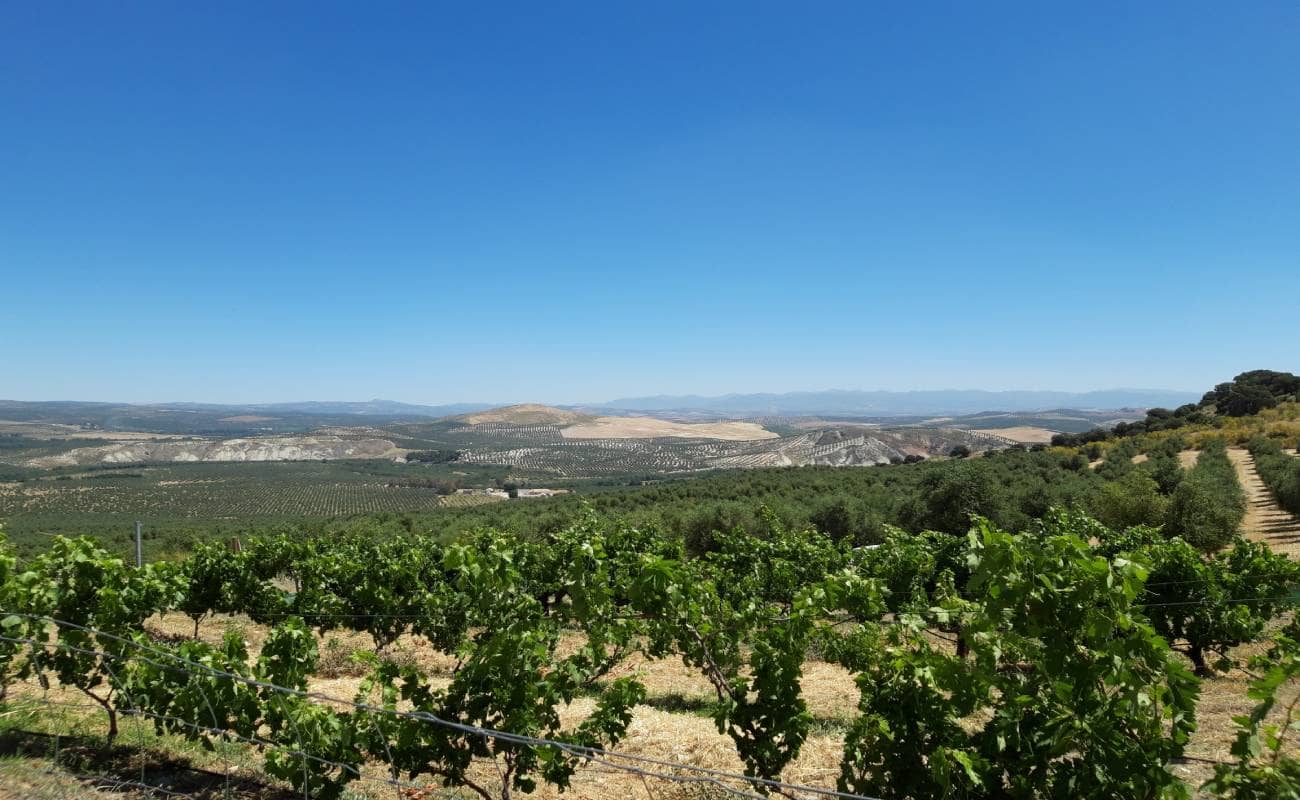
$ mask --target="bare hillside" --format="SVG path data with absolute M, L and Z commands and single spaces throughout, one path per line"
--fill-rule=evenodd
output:
M 401 452 L 391 441 L 384 439 L 347 439 L 337 436 L 297 436 L 236 439 L 164 441 L 144 441 L 94 447 L 76 448 L 66 452 L 29 460 L 28 466 L 46 468 L 103 464 L 119 464 L 179 462 L 223 462 L 357 459 L 397 457 Z
M 976 450 L 1008 446 L 1011 441 L 980 431 L 916 428 L 881 430 L 861 428 L 802 432 L 787 436 L 756 439 L 729 439 L 679 436 L 571 438 L 559 426 L 506 426 L 492 428 L 493 441 L 483 438 L 459 451 L 459 460 L 466 463 L 508 466 L 566 477 L 587 477 L 636 473 L 681 473 L 717 469 L 735 469 L 805 465 L 864 466 L 887 463 L 913 456 L 946 455 L 954 445 L 962 444 Z M 473 431 L 482 438 L 487 426 L 469 426 L 452 432 Z

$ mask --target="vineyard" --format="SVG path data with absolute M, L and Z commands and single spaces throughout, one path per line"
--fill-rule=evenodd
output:
M 1105 796 L 1175 797 L 1200 788 L 1225 797 L 1280 796 L 1297 772 L 1293 746 L 1268 732 L 1288 721 L 1300 676 L 1300 629 L 1287 623 L 1300 581 L 1300 565 L 1243 539 L 1211 557 L 1147 527 L 1114 532 L 1077 513 L 1052 512 L 1027 532 L 1013 536 L 978 518 L 969 536 L 894 531 L 879 548 L 853 549 L 812 530 L 721 534 L 713 551 L 690 559 L 676 542 L 594 515 L 540 543 L 488 531 L 446 545 L 428 537 L 254 540 L 239 552 L 206 545 L 182 561 L 131 567 L 84 539 L 61 539 L 32 561 L 0 560 L 0 664 L 11 714 L 47 726 L 72 715 L 114 744 L 147 749 L 189 739 L 220 755 L 227 792 L 234 763 L 245 782 L 254 763 L 265 794 L 282 785 L 304 797 L 366 796 L 453 787 L 488 800 L 574 788 L 607 796 L 695 781 L 736 796 L 884 798 Z M 684 701 L 655 681 L 671 669 L 701 693 L 694 702 L 732 749 L 721 766 L 691 763 L 690 755 L 639 751 L 634 735 Z M 1238 726 L 1206 750 L 1198 696 L 1219 674 L 1262 669 Z M 217 639 L 200 627 L 215 615 L 249 622 Z M 335 652 L 339 635 L 368 642 L 340 667 Z M 1185 769 L 1196 752 L 1223 753 L 1198 774 Z M 147 767 L 132 782 L 150 786 Z M 337 670 L 358 676 L 340 685 Z

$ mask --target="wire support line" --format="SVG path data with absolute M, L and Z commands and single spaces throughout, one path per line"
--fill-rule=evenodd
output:
M 1143 589 L 1149 589 L 1153 587 L 1159 587 L 1191 584 L 1198 583 L 1210 583 L 1220 581 L 1219 577 L 1213 577 L 1209 578 L 1198 578 L 1168 581 L 1150 582 L 1145 583 Z M 1279 572 L 1259 574 L 1250 576 L 1254 579 L 1259 579 L 1290 576 L 1294 575 L 1295 571 L 1279 571 Z
M 341 699 L 318 692 L 285 687 L 218 669 L 136 641 L 75 623 L 44 616 L 16 613 L 20 617 L 49 623 L 105 638 L 176 661 L 206 673 L 270 691 L 345 706 L 373 713 L 424 721 L 464 733 L 530 747 L 549 747 L 589 760 L 621 759 L 630 762 L 689 772 L 718 779 L 731 780 L 750 785 L 850 800 L 881 800 L 873 797 L 819 787 L 809 786 L 674 762 L 661 759 L 503 731 L 445 719 L 424 711 L 404 711 Z M 136 657 L 161 668 L 168 668 L 152 660 Z M 29 639 L 17 639 L 32 644 L 51 644 Z M 0 641 L 13 641 L 19 637 L 0 636 Z M 605 761 L 610 766 L 621 768 L 627 766 Z M 668 779 L 682 777 L 659 775 Z
M 153 719 L 170 723 L 198 732 L 210 734 L 253 746 L 277 749 L 290 755 L 303 758 L 353 774 L 356 780 L 375 782 L 406 789 L 427 790 L 429 785 L 363 774 L 354 765 L 321 758 L 286 745 L 257 737 L 240 734 L 223 728 L 202 725 L 180 718 L 130 707 L 117 709 L 122 716 Z M 595 758 L 585 774 L 614 775 L 633 774 L 643 779 L 653 778 L 682 783 L 703 783 L 717 786 L 735 796 L 757 800 L 769 800 L 760 795 L 744 791 L 708 778 L 673 775 L 610 763 Z M 73 775 L 65 773 L 74 778 L 102 782 L 106 785 L 136 787 L 175 797 L 189 797 L 193 795 L 169 791 L 165 788 L 151 784 L 104 775 Z M 92 703 L 72 703 L 43 699 L 28 701 L 35 705 L 74 710 L 101 712 L 103 707 Z M 219 773 L 188 766 L 188 770 L 221 778 L 229 778 L 231 773 Z M 471 761 L 480 765 L 495 760 L 490 757 L 472 756 Z M 68 649 L 87 653 L 102 653 L 100 651 L 88 651 L 69 646 Z M 38 735 L 49 736 L 54 735 L 34 732 Z M 103 653 L 111 658 L 114 654 Z
M 251 613 L 241 612 L 255 621 L 260 618 L 275 618 L 280 619 L 299 618 L 305 621 L 312 619 L 427 619 L 427 615 L 383 614 L 344 614 L 303 612 Z M 1300 603 L 1300 593 L 1287 595 L 1180 601 L 1136 603 L 1132 607 L 1143 608 L 1182 605 L 1206 605 L 1220 603 L 1237 603 L 1294 600 Z M 608 621 L 642 621 L 663 620 L 667 618 L 651 614 L 613 615 L 604 618 Z M 1154 586 L 1168 586 L 1215 582 L 1216 578 L 1207 578 L 1146 584 L 1144 589 Z M 790 622 L 798 618 L 787 616 L 758 618 L 755 622 L 773 624 Z M 862 621 L 884 624 L 897 624 L 897 620 L 880 619 Z M 1271 577 L 1270 574 L 1256 577 Z
M 363 777 L 357 769 L 348 764 L 324 759 L 282 743 L 238 733 L 227 728 L 201 725 L 182 718 L 149 711 L 131 705 L 124 707 L 115 707 L 116 712 L 125 716 L 149 718 L 178 725 L 195 731 L 217 735 L 259 747 L 268 747 L 281 750 L 291 755 L 350 772 L 359 778 Z M 0 636 L 0 641 L 25 643 L 87 655 L 124 661 L 138 660 L 183 674 L 194 674 L 187 671 L 161 665 L 147 659 L 85 648 L 54 642 L 45 642 L 17 637 Z M 91 703 L 61 703 L 40 699 L 41 704 L 77 709 L 102 711 L 104 707 Z M 402 788 L 422 788 L 414 784 L 401 783 Z
M 1142 608 L 1177 607 L 1182 606 L 1213 605 L 1226 604 L 1245 604 L 1269 602 L 1300 602 L 1300 598 L 1295 594 L 1287 595 L 1238 598 L 1228 598 L 1221 600 L 1199 600 L 1136 604 L 1135 607 Z
M 224 728 L 203 725 L 170 715 L 160 714 L 132 707 L 117 708 L 122 716 L 152 719 L 261 748 L 275 749 L 290 755 L 352 774 L 355 780 L 375 782 L 406 789 L 426 790 L 429 786 L 398 779 L 364 775 L 355 765 L 322 758 L 285 744 L 243 734 Z M 617 763 L 591 756 L 588 761 L 599 766 L 590 771 L 601 774 L 627 774 L 679 783 L 704 784 L 716 786 L 731 795 L 749 800 L 769 800 L 761 795 L 741 790 L 712 777 L 702 776 L 678 775 Z M 81 653 L 130 660 L 131 657 L 67 645 L 50 643 L 46 645 Z M 38 702 L 43 705 L 95 711 L 103 711 L 99 705 L 88 703 L 62 703 L 45 699 Z M 471 760 L 481 764 L 486 760 L 495 763 L 495 759 L 475 756 Z M 749 783 L 751 779 L 738 775 L 735 780 Z M 14 641 L 7 637 L 0 637 L 0 641 Z M 484 734 L 483 739 L 500 738 Z M 692 769 L 687 765 L 678 765 L 683 769 Z M 149 788 L 148 784 L 135 784 Z M 172 792 L 174 796 L 186 796 Z

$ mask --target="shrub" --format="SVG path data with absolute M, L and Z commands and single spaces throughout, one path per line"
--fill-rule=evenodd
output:
M 1008 503 L 1004 490 L 995 479 L 987 463 L 977 461 L 956 465 L 952 468 L 932 472 L 921 481 L 920 487 L 925 516 L 916 527 L 954 534 L 964 533 L 970 528 L 972 515 L 976 515 L 1002 522 L 1008 517 Z
M 1091 504 L 1092 515 L 1109 528 L 1121 530 L 1140 525 L 1160 525 L 1165 519 L 1170 501 L 1161 493 L 1161 486 L 1146 471 L 1134 470 L 1120 480 L 1106 484 L 1094 497 Z

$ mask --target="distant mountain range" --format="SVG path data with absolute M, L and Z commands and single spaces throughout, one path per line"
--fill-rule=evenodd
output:
M 501 404 L 477 403 L 462 403 L 439 405 L 420 405 L 380 399 L 365 401 L 311 401 L 253 404 L 231 404 L 184 402 L 140 403 L 119 403 L 84 401 L 18 401 L 0 400 L 0 419 L 29 419 L 43 413 L 79 414 L 179 412 L 231 415 L 267 414 L 300 414 L 333 416 L 360 415 L 380 417 L 443 417 L 473 412 L 496 407 Z
M 1119 389 L 1078 393 L 1038 391 L 1007 391 L 949 390 L 904 392 L 840 390 L 778 394 L 735 394 L 711 397 L 689 395 L 627 398 L 599 404 L 565 406 L 564 410 L 607 415 L 659 415 L 671 418 L 736 418 L 778 416 L 807 416 L 836 418 L 957 416 L 985 412 L 1023 412 L 1065 408 L 1088 410 L 1172 407 L 1199 400 L 1199 394 L 1161 390 Z M 476 403 L 425 405 L 377 399 L 366 401 L 312 401 L 259 404 L 160 403 L 132 404 L 68 401 L 40 402 L 0 401 L 0 420 L 73 424 L 109 430 L 141 430 L 174 433 L 221 434 L 295 432 L 327 425 L 382 424 L 392 421 L 451 417 L 497 408 L 500 404 Z
M 769 416 L 828 416 L 949 415 L 996 411 L 1021 412 L 1058 408 L 1103 409 L 1174 407 L 1200 400 L 1200 393 L 1149 389 L 1115 389 L 1084 392 L 948 390 L 905 391 L 863 391 L 833 390 L 814 392 L 735 394 L 717 396 L 671 395 L 625 398 L 590 407 L 607 411 L 668 412 L 697 412 L 742 417 Z
M 338 415 L 349 414 L 388 417 L 438 417 L 451 416 L 494 408 L 498 404 L 478 403 L 459 403 L 439 405 L 421 405 L 381 399 L 375 399 L 368 401 L 309 401 L 251 405 L 243 408 L 269 413 L 292 413 Z

